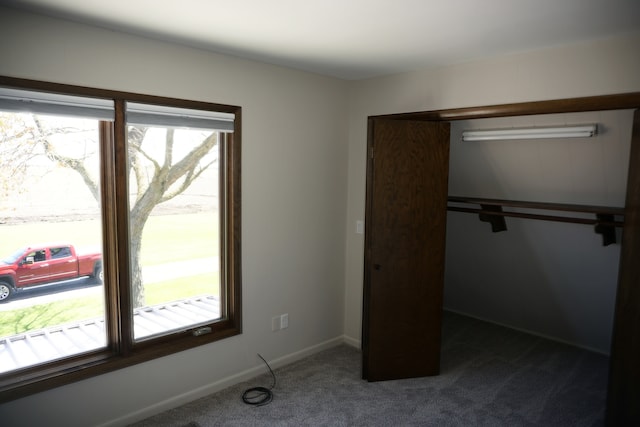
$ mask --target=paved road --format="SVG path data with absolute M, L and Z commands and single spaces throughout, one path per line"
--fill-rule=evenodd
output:
M 0 304 L 0 312 L 12 310 L 69 298 L 75 298 L 100 294 L 103 290 L 98 281 L 93 278 L 81 278 L 73 280 L 24 290 L 12 296 L 11 300 Z M 219 260 L 215 257 L 211 257 L 164 264 L 145 268 L 143 272 L 145 283 L 152 283 L 187 276 L 219 271 Z

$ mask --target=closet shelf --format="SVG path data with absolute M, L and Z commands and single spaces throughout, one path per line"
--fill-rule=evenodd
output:
M 447 209 L 450 211 L 471 213 L 478 214 L 481 221 L 490 222 L 493 232 L 507 231 L 505 217 L 511 217 L 593 225 L 595 232 L 602 235 L 604 246 L 616 243 L 616 236 L 615 227 L 623 227 L 624 208 L 616 207 L 551 203 L 478 198 L 471 197 L 449 196 Z M 565 213 L 565 215 L 554 215 L 546 213 L 539 213 L 539 211 L 552 211 Z M 571 213 L 584 215 L 582 216 L 570 216 Z M 504 208 L 512 208 L 505 211 Z

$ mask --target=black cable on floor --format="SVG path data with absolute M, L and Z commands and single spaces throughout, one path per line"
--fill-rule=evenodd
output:
M 276 382 L 276 377 L 273 371 L 265 359 L 259 354 L 258 355 L 263 361 L 269 370 L 272 376 L 273 380 L 273 384 L 268 388 L 259 386 L 250 388 L 244 391 L 242 398 L 243 402 L 247 404 L 257 406 L 261 406 L 265 405 L 269 403 L 273 400 L 273 396 L 272 389 L 275 388 Z

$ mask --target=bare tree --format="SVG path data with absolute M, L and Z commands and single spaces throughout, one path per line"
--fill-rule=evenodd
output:
M 213 132 L 205 138 L 187 154 L 182 158 L 174 159 L 175 131 L 170 128 L 165 130 L 164 153 L 164 158 L 161 163 L 143 149 L 143 142 L 147 129 L 139 127 L 129 127 L 128 135 L 130 176 L 134 176 L 137 193 L 135 200 L 130 208 L 130 232 L 131 274 L 134 306 L 138 307 L 145 304 L 141 267 L 139 262 L 142 242 L 142 233 L 145 225 L 152 211 L 156 205 L 172 199 L 183 192 L 208 168 L 217 161 L 217 155 L 203 163 L 207 155 L 218 143 L 217 133 Z
M 218 144 L 217 132 L 210 131 L 203 134 L 202 140 L 192 146 L 189 152 L 184 155 L 176 155 L 175 129 L 170 128 L 164 129 L 164 145 L 161 150 L 156 149 L 159 141 L 155 141 L 153 153 L 147 151 L 144 144 L 149 128 L 141 126 L 128 126 L 128 146 L 130 189 L 135 189 L 136 194 L 130 201 L 130 214 L 129 218 L 131 265 L 132 296 L 135 307 L 145 306 L 144 287 L 140 262 L 143 230 L 153 210 L 158 204 L 168 201 L 181 194 L 206 170 L 218 160 L 217 155 L 208 156 Z M 13 174 L 13 180 L 2 180 L 2 182 L 15 182 L 16 174 L 23 174 L 28 161 L 36 156 L 43 155 L 60 167 L 67 168 L 77 173 L 96 200 L 100 201 L 99 183 L 86 164 L 87 160 L 91 153 L 69 154 L 60 149 L 58 144 L 53 141 L 51 136 L 70 133 L 73 129 L 49 128 L 36 116 L 32 116 L 33 124 L 12 122 L 3 116 L 0 120 L 0 125 L 16 132 L 3 132 L 4 137 L 0 141 L 0 154 L 7 150 L 12 155 L 0 157 L 12 161 L 0 160 L 0 172 L 9 164 L 13 164 L 7 173 Z M 162 156 L 157 155 L 158 151 L 162 151 Z
M 29 161 L 43 153 L 38 145 L 37 140 L 34 136 L 34 131 L 33 122 L 29 122 L 28 118 L 22 115 L 6 114 L 0 114 L 0 201 L 5 201 L 11 192 L 22 192 L 23 186 L 14 184 L 23 182 Z

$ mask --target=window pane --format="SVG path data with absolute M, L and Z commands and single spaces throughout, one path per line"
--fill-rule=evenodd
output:
M 136 340 L 148 338 L 174 331 L 188 329 L 220 318 L 220 269 L 219 168 L 220 148 L 218 131 L 212 130 L 136 125 L 128 126 L 130 213 L 129 223 L 130 235 L 131 288 L 134 314 L 134 335 Z
M 102 226 L 100 204 L 100 170 L 98 120 L 22 113 L 0 112 L 0 299 L 0 373 L 106 347 L 104 291 L 102 281 Z

